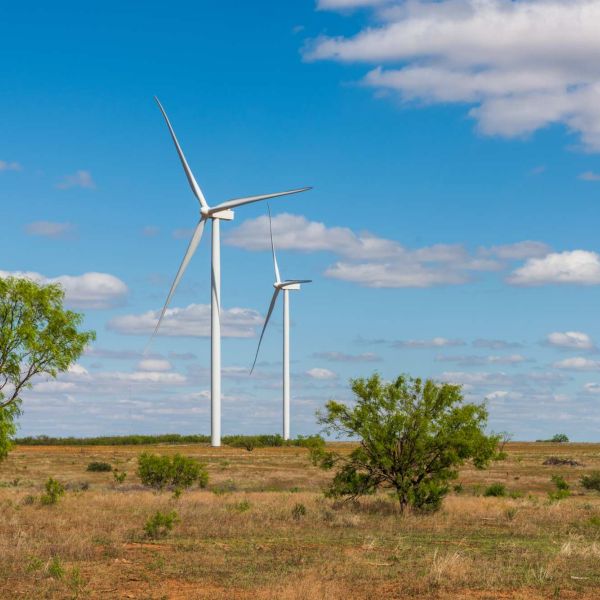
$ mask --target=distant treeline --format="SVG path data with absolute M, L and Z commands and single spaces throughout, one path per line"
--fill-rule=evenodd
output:
M 160 434 L 162 435 L 140 435 L 106 436 L 85 438 L 67 437 L 52 437 L 44 435 L 16 439 L 15 442 L 20 445 L 35 446 L 97 446 L 130 445 L 171 444 L 209 444 L 211 440 L 210 436 L 203 435 Z M 240 435 L 224 436 L 222 440 L 223 444 L 233 447 L 251 450 L 255 448 L 288 446 L 307 447 L 312 447 L 323 444 L 322 438 L 318 435 L 305 437 L 301 436 L 295 439 L 286 441 L 278 434 L 266 435 Z

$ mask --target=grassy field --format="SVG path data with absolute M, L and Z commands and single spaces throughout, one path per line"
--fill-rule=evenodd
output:
M 36 446 L 16 448 L 0 466 L 0 598 L 277 599 L 467 598 L 471 599 L 600 598 L 600 493 L 585 491 L 578 483 L 581 474 L 600 468 L 600 444 L 508 444 L 508 459 L 483 472 L 465 468 L 460 477 L 462 490 L 447 497 L 440 512 L 431 516 L 399 515 L 385 496 L 367 499 L 358 506 L 338 506 L 320 492 L 330 475 L 311 467 L 304 448 L 214 449 L 201 445 L 151 446 L 148 451 L 168 454 L 179 452 L 207 463 L 211 481 L 207 489 L 186 492 L 177 500 L 170 492 L 155 493 L 142 487 L 135 475 L 137 457 L 144 447 L 110 446 L 103 447 Z M 180 521 L 168 537 L 155 542 L 144 537 L 145 522 L 155 511 L 177 511 Z M 69 488 L 58 504 L 46 507 L 39 502 L 45 480 L 52 475 Z M 552 474 L 561 474 L 572 486 L 573 496 L 558 502 L 548 501 Z M 112 474 L 85 471 L 91 461 L 106 461 L 129 475 L 121 486 L 114 483 Z M 516 497 L 490 498 L 481 495 L 487 484 L 500 481 Z M 548 455 L 574 458 L 585 466 L 542 466 Z

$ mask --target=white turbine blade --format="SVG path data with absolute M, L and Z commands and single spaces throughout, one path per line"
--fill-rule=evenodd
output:
M 221 212 L 219 211 L 230 209 L 239 206 L 281 196 L 294 194 L 306 191 L 312 189 L 311 187 L 301 188 L 287 191 L 268 194 L 234 199 L 222 203 L 210 209 L 210 213 Z
M 175 290 L 200 242 L 204 229 L 205 221 L 203 218 L 197 225 L 176 276 L 171 287 L 165 303 L 154 331 L 148 345 L 151 343 L 157 332 L 163 319 L 169 303 L 175 291 Z
M 168 127 L 187 178 L 194 195 L 196 196 L 202 207 L 207 208 L 208 206 L 201 189 L 196 181 L 192 172 L 189 166 L 179 143 L 165 111 L 157 97 L 154 97 L 162 113 Z
M 268 310 L 260 337 L 256 353 L 253 364 L 251 369 L 250 374 L 253 372 L 258 356 L 262 340 L 268 323 L 274 308 L 280 289 L 276 288 L 273 294 L 271 302 Z
M 284 280 L 286 281 L 282 282 L 282 287 L 284 287 L 289 284 L 296 284 L 309 283 L 313 281 L 311 280 Z
M 276 254 L 274 246 L 272 227 L 272 223 L 270 207 L 269 203 L 267 202 L 268 211 L 269 219 L 270 235 L 273 259 L 276 282 L 280 283 L 281 279 L 280 278 L 280 274 L 276 257 Z

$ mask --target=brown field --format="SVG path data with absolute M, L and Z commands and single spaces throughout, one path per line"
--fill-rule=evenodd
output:
M 600 444 L 554 444 L 509 443 L 508 459 L 483 472 L 466 469 L 461 473 L 462 493 L 448 495 L 440 512 L 432 516 L 398 515 L 386 496 L 367 499 L 358 506 L 337 506 L 320 492 L 330 475 L 309 465 L 307 450 L 296 448 L 257 449 L 251 452 L 231 448 L 213 449 L 200 445 L 152 446 L 151 451 L 162 453 L 178 452 L 201 459 L 209 466 L 209 489 L 188 491 L 175 500 L 170 492 L 154 493 L 143 488 L 135 476 L 136 458 L 143 447 L 18 447 L 0 467 L 0 599 L 89 598 L 283 600 L 402 598 L 477 599 L 600 598 L 600 493 L 584 491 L 578 483 L 580 475 L 600 467 Z M 143 525 L 154 511 L 177 511 L 181 520 L 168 537 L 156 542 L 144 538 Z M 57 506 L 42 506 L 39 501 L 45 480 L 52 475 L 70 488 Z M 551 474 L 562 474 L 572 487 L 573 496 L 558 502 L 548 502 Z M 116 486 L 111 473 L 86 473 L 86 466 L 92 460 L 104 460 L 129 474 L 124 484 Z M 523 493 L 521 498 L 486 498 L 479 495 L 490 482 L 503 482 L 509 491 Z M 584 467 L 551 467 L 540 464 L 549 455 L 569 457 L 584 463 Z M 294 519 L 293 510 L 298 503 L 306 507 L 306 514 Z

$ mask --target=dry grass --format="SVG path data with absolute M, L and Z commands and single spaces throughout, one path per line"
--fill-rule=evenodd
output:
M 600 445 L 559 445 L 511 443 L 507 460 L 482 473 L 468 468 L 461 475 L 462 493 L 448 496 L 441 511 L 433 516 L 399 515 L 385 496 L 369 499 L 356 506 L 337 506 L 319 493 L 329 475 L 309 466 L 306 450 L 294 448 L 243 450 L 197 446 L 153 447 L 154 452 L 180 452 L 207 462 L 211 479 L 209 489 L 186 492 L 178 499 L 144 490 L 135 476 L 136 458 L 143 447 L 25 447 L 16 449 L 0 467 L 0 598 L 91 598 L 315 600 L 345 598 L 524 598 L 599 598 L 600 574 L 600 494 L 586 492 L 576 483 L 583 472 L 600 468 Z M 177 510 L 181 521 L 166 539 L 153 542 L 143 537 L 144 522 L 156 511 Z M 38 500 L 45 480 L 51 475 L 71 488 L 56 506 L 42 506 Z M 575 495 L 563 501 L 548 503 L 551 474 L 561 474 L 572 486 Z M 95 460 L 107 461 L 129 474 L 125 483 L 116 487 L 110 473 L 89 473 L 85 466 Z M 491 482 L 503 482 L 509 491 L 523 494 L 520 498 L 484 498 L 479 494 Z M 578 459 L 585 467 L 546 467 L 541 464 L 548 455 L 562 455 Z M 293 510 L 300 503 L 306 508 L 305 515 Z M 76 491 L 84 482 L 90 485 L 86 491 Z

